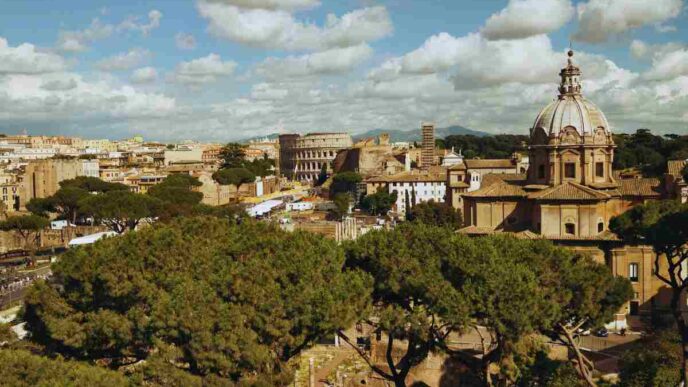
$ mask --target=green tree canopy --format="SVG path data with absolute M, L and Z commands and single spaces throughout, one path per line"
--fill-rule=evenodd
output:
M 179 366 L 178 371 L 200 376 L 213 375 L 239 382 L 262 380 L 265 386 L 287 385 L 290 381 L 288 361 L 311 345 L 343 328 L 348 328 L 368 305 L 369 279 L 357 271 L 343 271 L 344 254 L 335 242 L 313 234 L 301 232 L 288 233 L 263 223 L 245 222 L 238 226 L 217 218 L 182 218 L 169 224 L 161 224 L 119 237 L 102 240 L 93 245 L 71 250 L 53 267 L 55 283 L 37 282 L 27 293 L 24 316 L 31 340 L 65 356 L 83 359 L 109 359 L 115 364 L 151 358 L 157 353 Z
M 614 167 L 616 169 L 639 168 L 645 175 L 659 176 L 666 171 L 667 165 L 667 160 L 688 158 L 688 135 L 665 135 L 664 137 L 652 134 L 649 129 L 638 129 L 635 133 L 631 134 L 620 133 L 613 136 L 617 149 L 615 150 Z
M 11 343 L 17 339 L 16 335 L 12 329 L 10 324 L 0 323 L 0 347 L 4 347 L 3 346 Z
M 630 350 L 624 353 L 620 361 L 620 380 L 619 387 L 673 386 L 680 386 L 681 379 L 678 371 L 682 365 L 681 340 L 675 332 L 661 331 L 642 339 Z
M 390 194 L 384 191 L 379 191 L 374 194 L 365 196 L 361 203 L 362 209 L 366 211 L 372 215 L 385 215 L 391 210 L 397 199 L 397 193 Z
M 526 338 L 533 335 L 548 335 L 572 348 L 577 362 L 586 360 L 577 350 L 577 343 L 569 340 L 566 334 L 586 323 L 592 325 L 609 321 L 631 295 L 630 285 L 626 279 L 615 279 L 605 266 L 544 240 L 525 240 L 503 235 L 471 239 L 448 228 L 408 222 L 390 231 L 370 232 L 347 246 L 348 265 L 370 273 L 375 281 L 373 296 L 377 320 L 376 328 L 396 339 L 412 341 L 406 356 L 387 361 L 389 371 L 377 372 L 400 386 L 404 385 L 402 376 L 428 354 L 425 350 L 441 349 L 455 356 L 487 384 L 500 384 L 513 385 L 526 376 L 524 363 L 518 361 L 517 346 Z M 448 345 L 447 338 L 458 332 L 472 331 L 482 339 L 481 355 L 477 357 Z M 579 372 L 582 381 L 588 374 L 586 369 Z
M 37 386 L 41 387 L 58 386 L 128 387 L 133 385 L 126 377 L 119 373 L 107 370 L 80 362 L 49 359 L 45 357 L 34 355 L 27 351 L 3 349 L 0 352 L 0 379 L 5 386 L 28 387 Z
M 330 189 L 332 195 L 336 195 L 338 193 L 348 193 L 353 196 L 357 192 L 358 184 L 361 183 L 362 179 L 361 175 L 355 172 L 343 172 L 336 174 L 333 178 L 333 182 Z
M 681 366 L 681 379 L 685 385 L 688 381 L 688 320 L 684 317 L 682 297 L 688 287 L 688 277 L 683 270 L 688 261 L 688 204 L 681 204 L 677 201 L 651 202 L 637 206 L 623 214 L 612 219 L 610 223 L 610 228 L 625 239 L 632 242 L 641 242 L 652 246 L 655 253 L 653 269 L 653 275 L 671 289 L 670 307 L 684 348 Z
M 453 228 L 453 229 L 457 229 L 463 226 L 463 221 L 461 211 L 454 208 L 450 205 L 445 203 L 439 203 L 431 200 L 431 201 L 419 203 L 411 207 L 411 209 L 407 215 L 407 220 L 414 222 Z
M 195 188 L 202 186 L 202 183 L 196 178 L 187 174 L 173 174 L 168 176 L 160 183 L 150 188 L 147 193 L 151 196 L 161 201 L 161 205 L 157 214 L 160 218 L 164 220 L 179 216 L 185 216 L 193 214 L 197 205 L 203 200 L 203 193 L 194 191 Z
M 37 249 L 40 241 L 40 232 L 50 225 L 50 221 L 46 218 L 33 214 L 28 215 L 10 216 L 4 221 L 0 222 L 0 229 L 7 231 L 16 231 L 21 237 L 23 242 L 24 248 L 32 252 Z
M 51 213 L 57 213 L 59 218 L 65 219 L 72 223 L 76 223 L 83 214 L 79 206 L 79 202 L 92 193 L 100 193 L 121 190 L 128 190 L 127 186 L 117 183 L 110 183 L 94 177 L 79 176 L 79 177 L 60 182 L 60 187 L 56 193 L 49 197 L 45 198 L 37 198 L 31 199 L 27 205 L 27 209 L 36 215 L 47 216 Z
M 452 285 L 451 279 L 443 269 L 449 260 L 457 260 L 460 252 L 453 243 L 456 239 L 451 230 L 421 226 L 410 227 L 403 225 L 391 231 L 375 231 L 367 233 L 356 241 L 347 245 L 347 263 L 350 267 L 360 269 L 368 273 L 374 278 L 373 303 L 377 306 L 373 319 L 365 319 L 387 337 L 387 348 L 384 368 L 376 364 L 362 352 L 360 353 L 377 374 L 399 386 L 405 386 L 405 379 L 412 368 L 422 362 L 430 352 L 437 349 L 436 333 L 444 327 L 448 330 L 457 330 L 465 325 L 469 317 L 469 306 L 465 295 Z M 405 350 L 400 356 L 393 356 L 401 344 Z M 462 279 L 463 273 L 459 271 L 450 274 Z
M 53 204 L 51 198 L 32 198 L 26 205 L 26 209 L 32 213 L 39 216 L 45 217 L 49 217 L 50 213 L 56 212 L 55 206 Z
M 89 195 L 80 201 L 79 205 L 83 212 L 88 215 L 93 216 L 96 221 L 101 223 L 116 232 L 121 234 L 128 230 L 134 230 L 141 220 L 154 217 L 160 209 L 161 204 L 160 200 L 148 195 L 133 193 L 129 191 L 111 191 L 95 195 Z
M 60 187 L 64 188 L 67 187 L 76 187 L 91 192 L 99 192 L 99 193 L 118 190 L 126 190 L 130 189 L 124 184 L 107 182 L 95 177 L 85 176 L 80 176 L 73 179 L 65 180 L 60 183 Z
M 338 220 L 340 220 L 349 213 L 350 208 L 352 200 L 350 195 L 346 193 L 337 193 L 333 199 L 334 208 L 331 212 L 334 217 Z
M 238 143 L 228 143 L 221 149 L 219 157 L 220 157 L 222 164 L 221 163 L 222 168 L 238 168 L 243 167 L 245 159 L 245 150 L 246 146 Z
M 229 168 L 227 169 L 222 169 L 218 171 L 213 174 L 213 178 L 220 184 L 225 185 L 233 185 L 237 187 L 237 191 L 244 184 L 254 182 L 256 178 L 255 174 L 245 168 Z

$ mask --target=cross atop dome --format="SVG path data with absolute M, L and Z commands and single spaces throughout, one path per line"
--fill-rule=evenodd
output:
M 577 96 L 581 95 L 581 85 L 580 80 L 581 72 L 579 68 L 573 64 L 573 59 L 574 53 L 572 49 L 570 49 L 567 54 L 568 55 L 567 66 L 560 71 L 561 81 L 559 89 L 560 94 L 558 98 L 562 99 L 566 96 Z

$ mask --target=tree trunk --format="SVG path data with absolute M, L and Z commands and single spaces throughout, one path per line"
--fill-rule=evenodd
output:
M 683 292 L 683 288 L 675 287 L 671 290 L 673 290 L 671 302 L 671 306 L 673 315 L 682 340 L 682 366 L 681 375 L 683 383 L 683 386 L 688 386 L 688 327 L 684 318 L 681 306 L 681 296 Z
M 578 347 L 573 336 L 572 332 L 562 326 L 560 327 L 564 334 L 567 342 L 570 349 L 572 349 L 576 358 L 577 365 L 576 370 L 580 377 L 591 387 L 597 387 L 597 386 L 592 377 L 593 368 L 592 366 L 589 370 L 588 365 L 593 365 L 583 354 Z

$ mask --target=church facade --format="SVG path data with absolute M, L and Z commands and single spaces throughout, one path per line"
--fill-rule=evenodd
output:
M 466 226 L 461 232 L 472 235 L 484 235 L 508 231 L 521 238 L 544 238 L 592 255 L 596 260 L 606 263 L 615 275 L 623 276 L 631 280 L 635 293 L 633 299 L 618 316 L 619 324 L 624 324 L 626 314 L 632 315 L 650 312 L 656 303 L 664 304 L 667 296 L 661 282 L 653 275 L 654 254 L 649 246 L 626 246 L 608 228 L 610 219 L 645 201 L 660 199 L 667 196 L 659 178 L 626 178 L 612 170 L 615 148 L 609 123 L 601 110 L 582 95 L 581 70 L 573 62 L 573 52 L 569 50 L 567 66 L 560 71 L 559 95 L 538 114 L 530 131 L 529 166 L 525 174 L 495 174 L 485 176 L 479 190 L 462 193 L 463 210 Z

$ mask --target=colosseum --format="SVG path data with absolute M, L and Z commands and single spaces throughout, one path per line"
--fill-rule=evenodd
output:
M 316 181 L 323 165 L 330 169 L 338 151 L 352 147 L 353 143 L 351 136 L 346 133 L 312 133 L 304 136 L 293 134 L 280 135 L 279 140 L 280 144 L 281 172 L 284 175 L 295 180 L 311 182 Z

